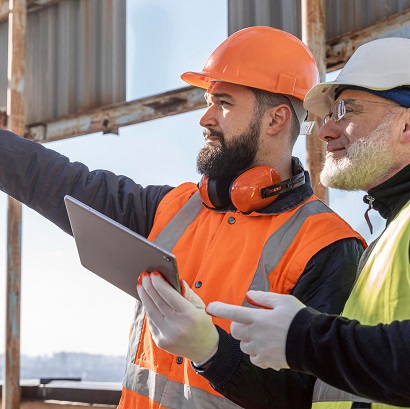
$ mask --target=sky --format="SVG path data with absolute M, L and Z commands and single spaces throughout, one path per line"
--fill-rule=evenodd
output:
M 74 239 L 27 207 L 23 206 L 22 253 L 21 353 L 29 355 L 50 355 L 57 352 L 82 352 L 111 355 L 126 355 L 128 336 L 134 305 L 134 299 L 101 279 L 81 266 L 76 249 Z M 179 76 L 185 71 L 200 70 L 213 49 L 227 37 L 227 6 L 225 1 L 217 0 L 201 0 L 178 0 L 178 8 L 172 7 L 175 3 L 168 0 L 127 0 L 127 101 L 186 86 Z M 45 145 L 67 156 L 73 161 L 83 162 L 91 169 L 102 168 L 130 177 L 142 185 L 167 184 L 174 186 L 186 181 L 198 182 L 199 176 L 196 171 L 196 156 L 203 144 L 202 130 L 197 123 L 203 110 L 192 112 L 122 128 L 118 135 L 93 134 L 50 143 Z M 362 202 L 363 192 L 350 193 L 330 190 L 330 206 L 344 218 L 370 242 L 382 231 L 383 223 L 374 211 L 370 216 L 375 227 L 374 235 L 370 235 L 363 216 L 367 206 Z M 0 261 L 0 352 L 5 349 L 6 244 L 7 240 L 7 196 L 0 192 Z M 305 164 L 305 137 L 300 137 L 294 152 Z

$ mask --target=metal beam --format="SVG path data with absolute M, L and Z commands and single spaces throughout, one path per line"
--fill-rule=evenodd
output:
M 36 12 L 48 7 L 52 6 L 64 0 L 26 0 L 27 13 Z M 8 20 L 9 9 L 8 5 L 8 1 L 2 0 L 0 0 L 0 23 Z
M 391 36 L 410 38 L 410 8 L 402 12 L 393 15 L 379 21 L 361 30 L 353 31 L 331 39 L 327 41 L 326 59 L 327 63 L 327 71 L 333 71 L 342 68 L 357 48 L 361 45 L 372 40 Z
M 118 134 L 119 127 L 127 126 L 164 117 L 191 111 L 205 107 L 204 90 L 192 87 L 183 88 L 152 96 L 137 100 L 115 104 L 97 109 L 90 112 L 37 124 L 28 125 L 24 136 L 29 139 L 39 142 L 48 142 L 76 136 L 98 132 Z
M 20 314 L 21 292 L 21 262 L 22 204 L 9 196 L 8 201 L 8 227 L 7 250 L 6 319 L 6 345 L 4 369 L 5 375 L 2 405 L 2 409 L 15 409 L 20 407 Z M 27 12 L 26 0 L 9 0 L 8 41 L 8 77 L 7 100 L 8 129 L 19 135 L 23 134 L 25 127 L 25 102 L 24 98 L 25 88 L 25 47 Z
M 302 39 L 310 49 L 318 65 L 320 81 L 325 81 L 326 68 L 325 61 L 325 17 L 326 13 L 325 0 L 302 0 L 301 6 L 302 14 Z M 320 140 L 317 136 L 318 127 L 314 126 L 311 134 L 306 137 L 306 161 L 307 169 L 310 174 L 312 187 L 317 197 L 328 204 L 328 189 L 320 183 L 320 173 L 325 157 L 325 143 Z M 309 113 L 308 120 L 320 123 L 321 119 Z
M 3 18 L 3 20 L 7 20 L 8 18 L 9 9 L 9 5 L 8 1 L 10 0 L 0 0 L 0 22 Z M 4 18 L 1 17 L 4 16 Z

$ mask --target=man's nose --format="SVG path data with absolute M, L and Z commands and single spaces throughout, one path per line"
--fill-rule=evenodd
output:
M 199 121 L 200 126 L 203 127 L 210 127 L 215 126 L 217 122 L 216 118 L 214 114 L 214 109 L 212 105 L 208 107 L 205 112 L 201 117 Z
M 337 130 L 337 124 L 331 119 L 330 119 L 319 128 L 318 133 L 318 138 L 321 140 L 326 142 L 330 140 L 330 139 L 334 139 L 339 137 L 339 134 Z

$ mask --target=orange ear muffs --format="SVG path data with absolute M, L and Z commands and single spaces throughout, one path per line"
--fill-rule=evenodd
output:
M 205 205 L 211 208 L 223 208 L 233 204 L 236 209 L 244 213 L 248 213 L 262 209 L 275 201 L 279 195 L 304 184 L 305 178 L 303 171 L 289 179 L 281 181 L 279 175 L 276 170 L 268 166 L 257 166 L 246 171 L 235 178 L 230 177 L 215 179 L 210 179 L 204 175 L 198 185 L 199 193 L 201 198 Z
M 249 213 L 253 211 L 261 209 L 267 206 L 277 199 L 277 195 L 263 197 L 262 192 L 262 187 L 266 187 L 278 184 L 281 180 L 279 175 L 276 170 L 268 166 L 257 166 L 246 171 L 237 177 L 232 184 L 230 190 L 230 197 L 235 208 L 245 213 Z M 281 189 L 279 186 L 277 190 Z

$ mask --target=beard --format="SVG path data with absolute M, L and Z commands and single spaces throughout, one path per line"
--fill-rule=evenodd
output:
M 259 146 L 260 124 L 260 120 L 253 120 L 246 131 L 233 137 L 231 141 L 227 142 L 222 132 L 208 130 L 204 130 L 204 136 L 209 135 L 218 138 L 219 144 L 215 146 L 207 145 L 201 149 L 197 157 L 197 169 L 199 173 L 213 179 L 220 178 L 233 177 L 242 171 L 250 167 L 255 158 Z
M 394 151 L 391 148 L 390 133 L 391 127 L 389 122 L 383 122 L 367 137 L 359 139 L 347 148 L 345 157 L 339 159 L 327 158 L 320 176 L 321 183 L 325 186 L 347 191 L 360 190 L 366 190 L 381 183 L 393 168 L 395 163 Z

